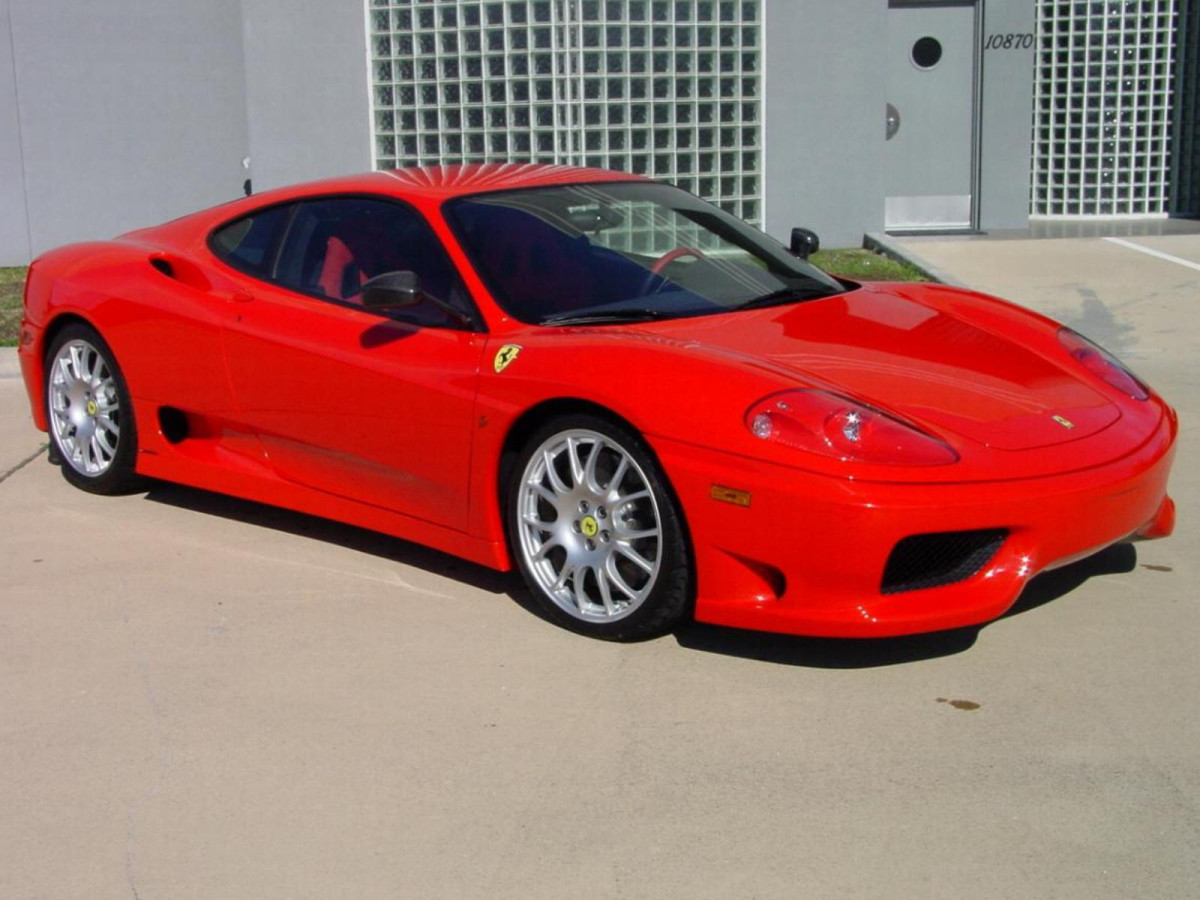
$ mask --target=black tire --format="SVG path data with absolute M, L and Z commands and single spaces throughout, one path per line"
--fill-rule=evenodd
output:
M 504 506 L 510 550 L 535 602 L 549 619 L 573 631 L 604 640 L 635 641 L 667 633 L 690 613 L 692 591 L 691 556 L 684 524 L 675 496 L 653 453 L 640 436 L 618 422 L 581 412 L 555 418 L 532 433 L 512 464 L 505 489 Z M 547 447 L 564 490 L 556 490 L 547 467 Z M 569 568 L 574 572 L 555 592 L 553 583 Z M 535 480 L 555 498 L 553 503 L 531 486 Z M 652 564 L 653 574 L 631 561 L 635 557 Z M 576 454 L 577 469 L 571 469 L 570 454 Z M 621 456 L 629 458 L 625 469 L 620 469 Z M 581 481 L 573 472 L 590 472 Z M 620 497 L 646 495 L 626 502 Z M 577 454 L 587 452 L 587 462 Z
M 76 487 L 92 493 L 109 495 L 133 492 L 143 486 L 143 480 L 134 473 L 137 450 L 137 431 L 132 404 L 125 380 L 111 349 L 95 329 L 83 323 L 72 323 L 63 328 L 50 343 L 45 358 L 45 375 L 42 394 L 50 440 L 51 460 L 58 463 L 66 480 Z M 64 377 L 55 361 L 63 350 L 73 343 L 78 350 L 86 347 L 84 358 L 96 376 L 97 394 L 89 393 L 72 401 L 62 398 L 64 391 L 56 391 L 56 380 Z M 78 440 L 79 428 L 90 428 L 105 439 L 100 457 Z M 96 424 L 102 419 L 116 425 L 119 430 L 114 439 L 111 432 Z M 55 414 L 55 392 L 61 397 L 60 415 Z M 70 415 L 71 411 L 84 422 L 77 425 Z M 66 381 L 59 381 L 57 387 L 62 389 Z M 74 408 L 85 402 L 87 408 Z

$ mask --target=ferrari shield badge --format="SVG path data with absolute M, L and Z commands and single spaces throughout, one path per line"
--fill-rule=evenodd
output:
M 498 350 L 494 359 L 494 369 L 497 374 L 501 373 L 505 369 L 516 359 L 522 348 L 520 345 L 512 344 L 505 344 Z
M 1074 429 L 1074 423 L 1064 417 L 1055 414 L 1051 419 L 1066 429 Z

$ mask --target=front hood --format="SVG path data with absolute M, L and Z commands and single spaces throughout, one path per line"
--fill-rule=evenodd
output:
M 827 389 L 842 392 L 895 413 L 934 432 L 953 433 L 997 450 L 1024 450 L 1070 442 L 1098 432 L 1120 419 L 1120 409 L 1072 371 L 996 332 L 994 321 L 988 329 L 971 322 L 963 311 L 937 302 L 934 290 L 925 302 L 901 293 L 899 288 L 870 287 L 815 301 L 726 316 L 677 320 L 667 329 L 671 335 L 747 359 L 756 359 Z

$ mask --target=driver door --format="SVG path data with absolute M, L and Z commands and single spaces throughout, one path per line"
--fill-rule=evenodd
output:
M 289 481 L 456 529 L 465 530 L 474 399 L 484 338 L 427 302 L 395 316 L 365 309 L 358 298 L 363 282 L 383 272 L 407 270 L 416 272 L 424 292 L 434 293 L 458 308 L 471 309 L 466 291 L 432 230 L 418 212 L 394 201 L 346 196 L 298 202 L 266 279 L 256 283 L 227 330 L 226 349 L 234 395 L 244 418 L 255 429 L 276 472 Z

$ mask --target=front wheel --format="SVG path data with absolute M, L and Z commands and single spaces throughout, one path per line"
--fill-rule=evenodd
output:
M 559 418 L 539 429 L 528 441 L 516 462 L 506 501 L 512 552 L 536 600 L 554 620 L 573 630 L 596 637 L 614 640 L 638 640 L 671 630 L 685 615 L 691 590 L 689 556 L 681 517 L 661 470 L 641 438 L 623 427 L 595 416 L 579 414 Z
M 46 417 L 52 445 L 66 479 L 77 487 L 94 493 L 107 494 L 121 493 L 137 488 L 138 480 L 133 472 L 136 453 L 136 432 L 131 401 L 121 373 L 110 348 L 95 330 L 83 324 L 70 324 L 56 336 L 47 352 L 45 368 L 45 389 Z

